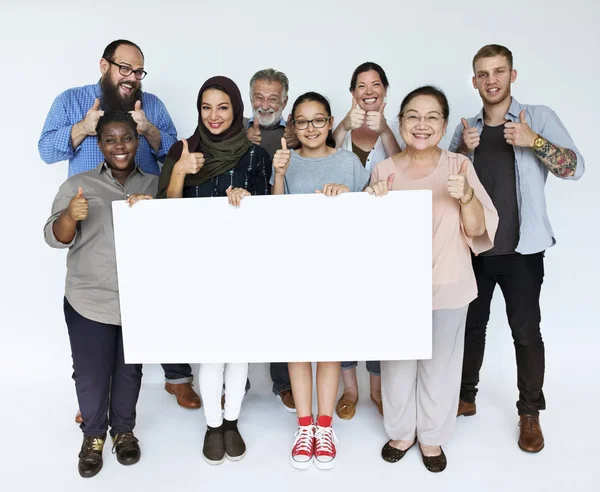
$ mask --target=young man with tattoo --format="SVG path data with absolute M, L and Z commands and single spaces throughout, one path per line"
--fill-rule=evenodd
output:
M 542 389 L 545 366 L 544 346 L 540 330 L 540 314 L 539 299 L 544 273 L 543 258 L 545 249 L 556 243 L 546 211 L 544 187 L 548 172 L 562 179 L 578 180 L 584 172 L 584 160 L 556 113 L 546 106 L 522 105 L 511 96 L 511 85 L 517 78 L 511 51 L 501 45 L 487 45 L 479 50 L 473 60 L 473 85 L 483 101 L 483 109 L 475 118 L 462 119 L 455 132 L 449 150 L 468 155 L 472 160 L 479 179 L 492 199 L 499 214 L 499 224 L 493 248 L 472 259 L 478 286 L 478 297 L 470 304 L 467 317 L 462 379 L 458 415 L 470 416 L 476 413 L 475 399 L 484 352 L 486 330 L 494 288 L 498 283 L 505 299 L 507 315 L 515 346 L 519 395 L 517 407 L 520 418 L 520 434 L 518 444 L 523 451 L 535 453 L 545 447 L 538 414 L 546 405 Z

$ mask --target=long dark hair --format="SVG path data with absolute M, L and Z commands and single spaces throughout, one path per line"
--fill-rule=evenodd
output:
M 389 87 L 389 82 L 387 76 L 385 72 L 381 66 L 374 62 L 365 62 L 357 67 L 354 71 L 351 78 L 350 91 L 354 91 L 356 87 L 358 75 L 372 70 L 377 72 L 386 91 Z
M 298 106 L 303 103 L 308 102 L 316 102 L 322 104 L 325 109 L 327 116 L 331 116 L 331 109 L 330 104 L 326 97 L 318 93 L 314 92 L 306 92 L 297 98 L 294 103 L 292 109 L 292 117 L 295 121 L 295 113 Z M 326 145 L 333 148 L 336 148 L 336 145 L 331 128 L 328 133 L 326 141 Z

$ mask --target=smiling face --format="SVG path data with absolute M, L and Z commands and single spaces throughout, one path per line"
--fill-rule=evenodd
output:
M 284 89 L 281 83 L 276 81 L 258 79 L 253 84 L 251 94 L 251 101 L 254 118 L 257 118 L 260 125 L 264 127 L 271 127 L 279 123 L 284 109 L 288 101 L 287 97 L 283 98 Z
M 293 116 L 295 124 L 297 138 L 302 146 L 311 149 L 317 149 L 326 146 L 327 136 L 333 125 L 333 118 L 328 114 L 327 110 L 322 103 L 315 101 L 308 101 L 297 105 Z M 298 125 L 302 126 L 302 122 L 308 121 L 313 120 L 306 129 L 298 129 Z M 315 124 L 318 126 L 324 125 L 320 128 L 315 128 Z
M 359 74 L 358 74 L 355 87 L 351 92 L 361 109 L 365 111 L 380 111 L 381 107 L 385 101 L 387 90 L 384 85 L 378 72 L 374 70 L 370 70 Z
M 400 133 L 406 144 L 408 149 L 425 150 L 437 147 L 446 131 L 447 125 L 447 121 L 444 117 L 442 107 L 435 97 L 428 95 L 420 95 L 415 97 L 408 103 L 404 109 L 401 119 Z
M 105 161 L 109 168 L 120 171 L 126 171 L 135 167 L 135 157 L 139 142 L 131 125 L 124 122 L 113 122 L 108 124 L 103 128 L 98 140 L 98 144 Z
M 477 89 L 484 103 L 488 105 L 494 105 L 499 104 L 506 100 L 511 94 L 511 85 L 516 79 L 517 74 L 516 70 L 511 69 L 508 59 L 502 55 L 480 58 L 474 63 L 474 75 L 472 80 L 474 88 Z
M 232 124 L 234 115 L 231 100 L 228 94 L 217 89 L 206 89 L 202 95 L 201 110 L 200 114 L 202 122 L 207 129 L 214 135 L 221 134 L 230 128 Z
M 102 87 L 107 96 L 109 101 L 113 101 L 111 107 L 112 109 L 116 109 L 131 110 L 138 96 L 138 92 L 141 88 L 141 81 L 137 80 L 133 72 L 128 76 L 120 75 L 119 67 L 114 64 L 126 66 L 134 70 L 143 70 L 144 66 L 144 60 L 142 55 L 138 49 L 131 45 L 123 44 L 116 49 L 112 58 L 113 64 L 104 59 L 101 60 L 100 65 L 102 76 Z

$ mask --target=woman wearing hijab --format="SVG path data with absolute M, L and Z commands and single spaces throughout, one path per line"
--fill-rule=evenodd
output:
M 267 151 L 249 141 L 243 123 L 243 103 L 239 89 L 233 81 L 226 77 L 218 76 L 207 80 L 200 89 L 197 101 L 199 115 L 197 129 L 191 137 L 176 143 L 171 147 L 161 172 L 158 189 L 158 198 L 175 198 L 228 196 L 230 204 L 238 206 L 243 196 L 268 194 L 271 169 L 271 160 Z M 203 400 L 207 427 L 203 449 L 204 459 L 211 465 L 221 464 L 225 458 L 235 461 L 241 460 L 245 454 L 246 447 L 237 427 L 237 423 L 245 390 L 248 370 L 248 363 L 203 363 L 200 367 L 199 385 Z M 224 384 L 225 388 L 224 414 L 221 408 L 221 395 Z

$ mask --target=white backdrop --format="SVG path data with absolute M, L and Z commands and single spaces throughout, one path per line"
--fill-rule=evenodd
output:
M 420 84 L 433 83 L 444 89 L 451 103 L 450 130 L 465 116 L 476 114 L 482 104 L 471 84 L 471 58 L 480 46 L 497 41 L 513 50 L 518 77 L 512 92 L 521 102 L 550 105 L 559 115 L 587 160 L 587 171 L 580 182 L 562 182 L 550 176 L 547 191 L 550 215 L 559 243 L 547 253 L 547 272 L 542 299 L 544 336 L 556 342 L 548 348 L 556 364 L 576 359 L 584 370 L 600 369 L 593 345 L 598 342 L 597 321 L 598 241 L 596 191 L 598 176 L 595 150 L 600 109 L 597 85 L 600 75 L 598 60 L 600 4 L 590 1 L 517 1 L 462 3 L 434 0 L 424 3 L 344 1 L 329 2 L 197 1 L 190 5 L 186 2 L 119 1 L 35 2 L 0 1 L 1 93 L 2 195 L 3 223 L 0 288 L 2 335 L 0 362 L 4 379 L 10 381 L 67 379 L 70 374 L 70 352 L 61 310 L 64 279 L 64 253 L 49 249 L 42 240 L 42 229 L 56 190 L 67 174 L 67 163 L 45 165 L 38 156 L 37 141 L 52 100 L 66 88 L 95 82 L 99 77 L 98 62 L 104 48 L 112 39 L 129 38 L 144 49 L 148 74 L 143 89 L 158 95 L 166 104 L 181 136 L 188 137 L 196 126 L 196 92 L 205 79 L 218 73 L 232 77 L 247 94 L 247 81 L 256 69 L 272 66 L 286 72 L 291 80 L 290 103 L 302 92 L 316 89 L 331 98 L 335 118 L 342 118 L 351 104 L 348 89 L 352 69 L 368 59 L 382 64 L 391 82 L 387 108 L 388 117 L 396 112 L 403 95 Z M 491 322 L 504 323 L 503 306 L 497 298 Z

